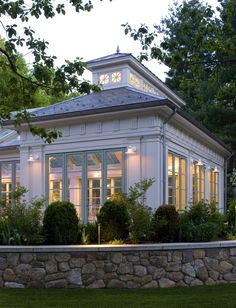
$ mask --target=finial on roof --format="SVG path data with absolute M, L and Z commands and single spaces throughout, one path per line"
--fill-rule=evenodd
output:
M 118 44 L 117 46 L 116 53 L 120 53 L 120 49 Z

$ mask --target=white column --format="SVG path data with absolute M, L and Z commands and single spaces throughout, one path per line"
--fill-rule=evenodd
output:
M 29 194 L 30 188 L 31 190 L 30 179 L 30 174 L 28 158 L 29 158 L 29 147 L 21 147 L 20 150 L 20 184 L 21 186 L 26 188 L 27 190 L 27 192 L 25 196 L 26 201 L 28 201 L 30 199 Z
M 152 208 L 153 210 L 160 206 L 162 201 L 161 196 L 162 195 L 161 190 L 161 170 L 162 168 L 160 162 L 160 158 L 161 154 L 160 149 L 160 141 L 156 139 L 158 138 L 149 139 L 145 140 L 144 138 L 143 146 L 144 152 L 143 150 L 142 161 L 142 170 L 143 178 L 147 178 L 149 179 L 154 177 L 155 181 L 149 189 L 148 189 L 146 197 L 146 202 L 147 206 Z
M 140 166 L 141 168 L 141 162 L 140 158 L 142 154 L 141 151 L 140 143 L 136 140 L 135 142 L 133 141 L 128 141 L 127 143 L 127 147 L 129 144 L 135 146 L 137 150 L 136 153 L 130 154 L 126 154 L 126 170 L 127 178 L 126 186 L 127 192 L 129 187 L 134 185 L 134 183 L 136 183 L 140 181 L 141 177 Z
M 33 162 L 28 162 L 29 176 L 29 181 L 30 179 L 29 185 L 30 189 L 29 194 L 29 198 L 31 199 L 35 197 L 45 197 L 45 187 L 44 189 L 45 183 L 45 164 L 43 152 L 43 148 L 42 146 L 38 146 L 31 149 L 30 150 L 30 154 L 34 154 L 38 155 L 38 160 L 37 160 Z

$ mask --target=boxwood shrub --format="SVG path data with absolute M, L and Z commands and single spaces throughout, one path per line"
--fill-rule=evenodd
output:
M 72 244 L 77 242 L 78 228 L 78 219 L 76 211 L 73 204 L 68 201 L 58 201 L 50 204 L 47 208 L 44 215 L 43 224 L 43 235 L 44 233 L 46 243 L 51 244 Z
M 113 201 L 107 201 L 103 206 L 97 216 L 97 220 L 101 225 L 101 231 L 102 237 L 106 242 L 115 240 L 125 240 L 128 238 L 129 232 L 130 217 L 129 214 L 126 204 L 121 201 L 115 200 Z
M 160 242 L 173 242 L 177 240 L 178 240 L 180 225 L 178 212 L 176 210 L 175 206 L 171 205 L 160 205 L 162 206 L 158 207 L 154 214 L 153 221 L 153 226 L 154 240 Z

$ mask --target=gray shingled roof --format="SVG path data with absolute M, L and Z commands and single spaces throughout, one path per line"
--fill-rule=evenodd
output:
M 144 93 L 132 88 L 126 87 L 122 87 L 120 88 L 105 90 L 87 95 L 81 96 L 62 102 L 37 110 L 34 110 L 33 114 L 33 118 L 40 118 L 46 121 L 49 117 L 52 118 L 57 118 L 63 116 L 67 117 L 72 116 L 76 114 L 88 114 L 96 112 L 101 112 L 106 110 L 106 112 L 124 109 L 135 108 L 139 105 L 146 107 L 155 104 L 160 105 L 161 102 L 166 102 L 167 98 L 148 93 Z
M 3 149 L 10 148 L 14 148 L 18 146 L 19 146 L 20 140 L 19 141 L 19 136 L 17 132 L 18 131 L 7 129 L 0 129 L 0 149 L 5 148 Z

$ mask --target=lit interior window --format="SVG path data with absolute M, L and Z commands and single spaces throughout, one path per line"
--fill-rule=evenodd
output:
M 135 85 L 138 89 L 140 86 L 140 82 L 139 78 L 136 77 L 135 80 Z
M 69 154 L 67 157 L 67 170 L 68 190 L 68 195 L 67 197 L 70 202 L 74 204 L 77 212 L 78 217 L 81 217 L 82 192 L 82 174 L 83 156 L 80 154 Z
M 0 194 L 1 200 L 7 203 L 11 203 L 12 199 L 12 193 L 15 189 L 16 188 L 20 186 L 20 166 L 19 162 L 13 161 L 11 162 L 1 162 L 0 165 L 0 178 L 1 192 Z
M 168 204 L 170 204 L 175 205 L 177 210 L 184 210 L 186 207 L 186 159 L 175 154 L 169 151 L 168 156 Z
M 218 204 L 219 202 L 219 172 L 213 169 L 211 169 L 210 172 L 210 201 L 215 203 Z
M 149 90 L 149 86 L 145 83 L 143 83 L 143 90 L 146 92 L 150 91 Z
M 93 152 L 95 153 L 88 153 L 87 156 L 87 168 L 88 190 L 88 209 L 87 207 L 88 215 L 88 221 L 93 221 L 96 219 L 96 215 L 102 205 L 102 157 L 101 153 L 97 152 Z
M 7 203 L 9 203 L 11 201 L 12 185 L 12 163 L 2 163 L 1 168 L 1 198 Z
M 112 152 L 107 152 L 106 159 L 107 179 L 107 189 L 106 191 L 107 195 L 107 199 L 110 199 L 112 195 L 119 193 L 122 189 L 122 161 L 123 163 L 122 155 L 122 151 L 116 151 Z
M 62 200 L 62 181 L 63 161 L 63 156 L 61 155 L 56 155 L 54 156 L 50 156 L 48 160 L 48 164 L 49 190 L 49 204 L 53 202 L 60 201 Z
M 205 165 L 202 164 L 200 160 L 199 162 L 194 162 L 192 165 L 192 170 L 193 188 L 193 204 L 195 204 L 202 200 L 204 200 L 205 196 Z
M 101 150 L 93 152 L 80 152 L 57 154 L 48 156 L 48 166 L 47 170 L 48 184 L 47 191 L 49 204 L 54 201 L 69 200 L 74 206 L 81 221 L 95 221 L 97 213 L 103 204 L 114 194 L 124 190 L 124 153 L 125 149 L 118 150 Z
M 134 74 L 130 73 L 130 84 L 133 85 L 135 84 L 135 78 Z

